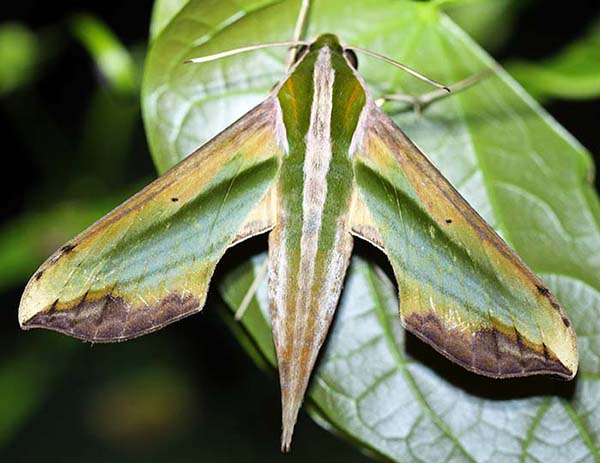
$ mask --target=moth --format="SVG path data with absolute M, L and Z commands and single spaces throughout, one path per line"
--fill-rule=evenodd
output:
M 292 47 L 289 71 L 265 100 L 194 153 L 55 252 L 30 279 L 21 301 L 18 318 L 23 329 L 43 327 L 93 342 L 123 341 L 148 333 L 202 310 L 214 268 L 228 248 L 260 233 L 269 233 L 268 279 L 273 338 L 276 349 L 282 397 L 282 450 L 289 450 L 294 426 L 312 371 L 334 315 L 356 236 L 369 242 L 388 255 L 398 284 L 402 325 L 448 358 L 472 372 L 498 378 L 545 374 L 572 380 L 578 368 L 577 342 L 573 326 L 554 295 L 462 197 L 371 97 L 357 69 L 356 50 L 382 58 L 374 52 L 342 45 L 336 36 L 327 33 L 310 42 L 298 40 L 308 3 L 304 1 L 293 41 L 249 47 L 191 61 L 201 62 L 259 48 L 283 45 Z M 444 91 L 445 87 L 388 58 L 383 58 Z

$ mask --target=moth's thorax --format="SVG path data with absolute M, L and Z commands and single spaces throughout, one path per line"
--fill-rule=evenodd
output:
M 301 133 L 307 140 L 312 112 L 322 113 L 325 108 L 331 107 L 328 118 L 322 122 L 327 125 L 337 151 L 348 148 L 346 141 L 351 141 L 367 98 L 366 91 L 362 82 L 344 54 L 344 51 L 336 36 L 331 34 L 325 34 L 318 37 L 301 57 L 286 80 L 281 83 L 277 91 L 277 96 L 282 108 L 284 123 L 289 143 L 294 143 L 292 139 Z M 322 90 L 324 83 L 332 88 L 326 92 Z M 314 127 L 320 128 L 322 124 Z

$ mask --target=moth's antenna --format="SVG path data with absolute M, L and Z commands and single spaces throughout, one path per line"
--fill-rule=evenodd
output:
M 251 51 L 268 48 L 281 47 L 297 47 L 311 44 L 307 41 L 293 40 L 292 41 L 272 42 L 268 43 L 251 45 L 230 50 L 211 55 L 186 60 L 185 63 L 204 63 L 239 54 Z
M 442 89 L 449 93 L 451 92 L 451 89 L 444 85 L 436 81 L 429 78 L 409 67 L 403 64 L 385 56 L 375 52 L 360 47 L 352 46 L 345 46 L 345 48 L 360 52 L 373 57 L 381 60 L 397 67 L 417 78 L 437 88 Z
M 294 30 L 293 37 L 293 41 L 300 41 L 305 26 L 308 13 L 310 6 L 310 0 L 302 0 L 302 2 Z M 294 61 L 295 54 L 295 50 L 290 49 L 286 61 L 286 66 L 289 71 Z

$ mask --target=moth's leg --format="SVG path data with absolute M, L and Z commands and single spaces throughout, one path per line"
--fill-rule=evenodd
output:
M 243 299 L 235 313 L 235 320 L 240 321 L 251 302 L 256 293 L 261 282 L 264 278 L 267 272 L 268 266 L 268 258 L 266 258 L 256 274 L 254 279 L 251 285 L 248 289 Z
M 493 73 L 493 69 L 486 69 L 486 70 L 468 77 L 448 87 L 451 91 L 450 93 L 444 89 L 439 89 L 419 95 L 395 94 L 384 95 L 376 99 L 375 102 L 380 107 L 385 103 L 389 101 L 401 102 L 411 106 L 419 116 L 425 108 L 434 102 L 458 92 L 462 91 L 471 87 L 478 83 Z
M 310 6 L 310 0 L 302 0 L 299 13 L 294 30 L 292 41 L 299 41 L 303 34 Z M 294 59 L 298 50 L 297 47 L 289 48 L 288 55 L 286 61 L 286 69 L 289 71 L 291 67 L 294 63 Z

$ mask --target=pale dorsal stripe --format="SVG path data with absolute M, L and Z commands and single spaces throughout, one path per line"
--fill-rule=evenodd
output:
M 327 194 L 327 176 L 332 158 L 331 127 L 333 88 L 335 73 L 331 65 L 331 53 L 328 47 L 323 47 L 320 51 L 314 68 L 313 81 L 314 90 L 310 116 L 309 129 L 306 136 L 306 151 L 304 164 L 303 213 L 303 220 L 301 240 L 301 257 L 298 284 L 298 294 L 297 303 L 305 305 L 310 303 L 310 295 L 314 285 L 314 272 L 320 231 L 322 226 L 322 220 Z

